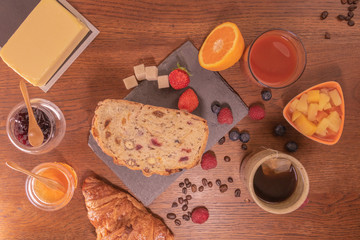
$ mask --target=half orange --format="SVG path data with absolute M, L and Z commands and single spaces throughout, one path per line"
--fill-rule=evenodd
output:
M 212 31 L 207 37 L 204 42 L 199 52 L 199 56 L 198 56 L 200 65 L 204 68 L 213 71 L 219 71 L 224 70 L 234 65 L 241 57 L 243 53 L 245 46 L 244 40 L 240 31 L 236 24 L 230 22 L 226 22 L 213 29 Z

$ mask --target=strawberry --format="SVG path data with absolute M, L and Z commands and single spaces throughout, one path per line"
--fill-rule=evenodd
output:
M 188 86 L 190 82 L 190 79 L 189 74 L 186 69 L 182 67 L 178 64 L 178 68 L 172 71 L 169 75 L 169 82 L 172 87 L 173 88 L 177 90 L 180 89 L 182 89 Z
M 217 119 L 220 124 L 232 124 L 233 122 L 233 118 L 232 111 L 227 107 L 223 108 L 222 108 L 218 114 Z
M 249 110 L 248 114 L 251 119 L 254 120 L 260 120 L 264 118 L 265 116 L 265 111 L 263 107 L 259 105 L 252 105 Z
M 198 98 L 196 94 L 193 90 L 189 88 L 184 92 L 182 94 L 179 99 L 178 104 L 178 108 L 181 110 L 186 110 L 190 113 L 196 109 L 198 107 L 199 103 Z

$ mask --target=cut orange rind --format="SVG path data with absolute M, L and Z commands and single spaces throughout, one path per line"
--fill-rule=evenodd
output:
M 245 45 L 243 37 L 239 29 L 236 24 L 230 22 L 226 22 L 214 28 L 205 40 L 199 52 L 199 62 L 202 67 L 208 70 L 215 71 L 221 71 L 226 69 L 232 66 L 239 61 L 244 51 Z

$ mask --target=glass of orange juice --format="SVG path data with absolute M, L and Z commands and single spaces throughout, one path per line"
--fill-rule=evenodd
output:
M 72 198 L 75 190 L 77 186 L 77 177 L 76 173 L 73 168 L 68 165 L 64 163 L 56 162 L 51 163 L 43 163 L 35 167 L 32 171 L 33 173 L 52 179 L 56 181 L 65 187 L 66 192 L 61 192 L 63 191 L 53 189 L 47 186 L 41 182 L 34 178 L 29 176 L 26 181 L 25 187 L 27 196 L 29 200 L 32 204 L 40 209 L 48 211 L 54 211 L 62 208 L 68 204 Z
M 289 86 L 300 78 L 306 67 L 306 51 L 299 37 L 293 33 L 289 31 L 278 29 L 273 29 L 263 33 L 255 39 L 245 51 L 244 56 L 245 68 L 250 78 L 260 85 L 270 88 L 283 88 Z

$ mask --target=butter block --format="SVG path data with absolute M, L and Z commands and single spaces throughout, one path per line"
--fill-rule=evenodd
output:
M 165 88 L 169 88 L 169 84 L 168 75 L 161 75 L 163 76 L 158 76 L 158 88 L 160 89 Z
M 134 66 L 134 73 L 138 81 L 141 81 L 146 79 L 145 67 L 144 64 L 139 64 L 141 65 Z
M 42 0 L 32 11 L 25 20 L 7 42 L 0 51 L 0 55 L 4 62 L 16 72 L 35 86 L 43 86 L 56 72 L 66 59 L 86 35 L 89 31 L 86 25 L 79 20 L 60 4 L 55 0 Z
M 127 90 L 128 90 L 134 87 L 138 86 L 138 83 L 134 75 L 131 76 L 124 79 L 123 80 L 124 83 Z
M 152 81 L 156 81 L 158 77 L 158 68 L 155 66 L 148 66 L 150 67 L 145 67 L 146 77 L 147 80 Z

